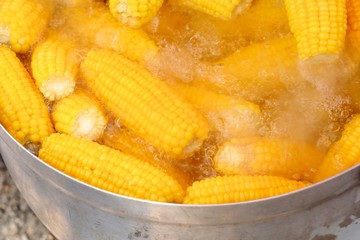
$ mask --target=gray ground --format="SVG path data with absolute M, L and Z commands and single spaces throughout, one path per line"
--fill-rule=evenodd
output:
M 25 201 L 21 196 L 19 192 L 11 179 L 0 156 L 0 240 L 56 240 L 41 223 L 34 214 L 28 206 Z

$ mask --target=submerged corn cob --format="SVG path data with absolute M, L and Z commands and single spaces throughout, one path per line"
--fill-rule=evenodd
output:
M 30 48 L 38 39 L 47 26 L 51 11 L 51 9 L 47 2 L 43 0 L 0 0 L 0 44 L 3 43 L 9 46 L 14 51 L 18 53 L 26 53 Z
M 342 134 L 341 138 L 331 146 L 324 160 L 319 168 L 318 172 L 315 176 L 315 181 L 317 182 L 326 179 L 342 172 L 355 165 L 360 163 L 360 147 L 359 143 L 360 135 L 360 115 L 356 115 L 350 122 L 346 124 Z
M 4 45 L 0 45 L 0 113 L 0 122 L 19 143 L 24 144 L 33 143 L 35 144 L 42 143 L 43 139 L 53 132 L 53 128 L 48 110 L 40 92 L 39 92 L 30 76 L 14 52 Z
M 188 173 L 176 167 L 173 161 L 170 157 L 149 144 L 142 139 L 131 132 L 125 128 L 118 128 L 109 124 L 106 129 L 101 139 L 101 143 L 105 145 L 109 146 L 122 152 L 136 157 L 145 160 L 152 165 L 160 169 L 178 181 L 182 185 L 184 189 L 190 185 L 191 181 Z
M 110 11 L 114 17 L 118 19 L 121 23 L 126 25 L 130 27 L 139 27 L 148 22 L 155 16 L 163 4 L 163 0 L 109 0 L 109 5 Z
M 55 104 L 52 114 L 52 118 L 54 122 L 55 128 L 57 132 L 69 134 L 74 136 L 83 138 L 88 140 L 95 141 L 100 138 L 104 131 L 107 123 L 107 117 L 101 105 L 93 96 L 86 92 L 82 90 L 78 90 L 70 95 L 62 99 Z
M 251 138 L 244 138 L 232 139 L 222 144 L 214 158 L 215 168 L 223 174 L 228 175 L 240 174 L 251 175 L 274 175 L 296 180 L 311 180 L 313 176 L 323 159 L 323 153 L 316 149 L 312 146 L 302 142 L 292 142 L 288 140 L 263 138 L 259 137 L 253 137 Z
M 326 61 L 338 56 L 342 51 L 344 47 L 346 31 L 346 0 L 285 0 L 285 4 L 289 20 L 289 24 L 296 40 L 300 59 L 304 60 L 310 57 L 318 56 L 318 59 Z
M 57 133 L 50 136 L 45 140 L 43 146 L 39 152 L 39 158 L 61 171 L 79 180 L 99 188 L 112 192 L 132 197 L 149 200 L 165 202 L 173 202 L 178 203 L 182 201 L 184 195 L 184 191 L 178 182 L 168 175 L 157 168 L 152 166 L 146 162 L 130 155 L 125 154 L 106 146 L 93 142 L 67 135 Z
M 349 36 L 351 42 L 359 51 L 360 49 L 360 1 L 356 0 L 348 0 L 346 1 L 347 11 L 347 23 L 348 29 L 347 27 L 348 32 L 347 33 Z
M 196 0 L 177 0 L 176 3 L 183 5 L 188 7 L 208 14 L 225 20 L 228 20 L 235 16 L 244 12 L 251 6 L 252 0 Z
M 296 46 L 294 38 L 290 36 L 269 40 L 262 43 L 255 43 L 245 47 L 241 48 L 233 54 L 217 62 L 213 69 L 217 67 L 226 75 L 234 76 L 235 77 L 219 81 L 211 76 L 215 75 L 210 72 L 208 77 L 195 79 L 195 84 L 206 82 L 207 85 L 211 84 L 223 91 L 233 94 L 241 95 L 251 99 L 255 96 L 258 98 L 266 96 L 287 86 L 292 84 L 292 78 L 297 75 L 296 59 L 297 55 Z
M 64 16 L 65 16 L 67 23 L 64 27 L 65 32 L 70 31 L 70 33 L 75 33 L 84 44 L 92 44 L 98 47 L 113 50 L 123 54 L 130 59 L 142 63 L 145 61 L 151 60 L 158 52 L 158 48 L 152 39 L 141 29 L 132 29 L 122 25 L 112 16 L 105 4 L 97 2 L 93 2 L 90 12 L 87 8 L 72 8 L 67 11 Z
M 79 62 L 75 47 L 72 42 L 54 36 L 50 36 L 36 46 L 32 54 L 31 65 L 32 74 L 36 82 L 36 84 L 46 99 L 51 100 L 51 101 L 58 100 L 72 93 L 74 90 L 76 82 L 76 76 L 79 66 Z
M 274 176 L 218 176 L 220 177 L 211 178 L 195 182 L 194 182 L 192 186 L 187 189 L 184 201 L 185 204 L 217 204 L 226 203 L 241 202 L 265 198 L 287 193 L 311 185 L 308 183 L 299 181 L 291 180 L 285 178 Z
M 198 88 L 190 85 L 180 84 L 176 86 L 176 91 L 178 92 L 187 100 L 204 114 L 210 124 L 225 138 L 239 136 L 256 135 L 261 119 L 261 112 L 259 106 L 242 98 L 218 93 L 204 89 Z
M 164 151 L 173 155 L 186 155 L 191 154 L 201 146 L 203 141 L 207 137 L 208 131 L 207 121 L 190 105 L 179 96 L 164 82 L 154 76 L 138 63 L 129 60 L 117 53 L 109 50 L 90 50 L 82 65 L 82 70 L 86 83 L 96 96 L 111 112 L 115 117 L 120 119 L 123 124 L 133 132 L 147 141 L 152 145 Z

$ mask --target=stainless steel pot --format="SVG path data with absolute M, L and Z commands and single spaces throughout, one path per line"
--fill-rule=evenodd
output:
M 19 144 L 0 125 L 0 148 L 2 156 L 9 171 L 18 188 L 32 209 L 48 229 L 60 240 L 122 240 L 126 239 L 171 240 L 181 239 L 188 240 L 260 240 L 264 239 L 289 240 L 358 240 L 360 236 L 360 166 L 356 166 L 341 174 L 328 180 L 295 192 L 266 199 L 242 203 L 215 205 L 191 205 L 169 204 L 147 201 L 121 196 L 97 189 L 65 175 L 35 157 Z

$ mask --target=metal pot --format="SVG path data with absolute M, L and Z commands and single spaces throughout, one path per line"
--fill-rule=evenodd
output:
M 30 153 L 10 136 L 2 126 L 0 126 L 0 150 L 6 165 L 15 183 L 30 206 L 47 228 L 60 240 L 115 240 L 134 239 L 174 240 L 178 239 L 191 240 L 220 240 L 260 240 L 265 239 L 288 240 L 358 240 L 360 235 L 360 165 L 356 166 L 341 174 L 325 181 L 294 192 L 270 198 L 240 203 L 215 205 L 192 205 L 170 204 L 147 201 L 117 195 L 92 187 L 62 173 L 45 163 Z

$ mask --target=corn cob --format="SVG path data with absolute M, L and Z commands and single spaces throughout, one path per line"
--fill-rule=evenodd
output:
M 109 0 L 109 5 L 110 11 L 114 17 L 120 21 L 121 23 L 126 25 L 130 27 L 139 27 L 148 22 L 155 16 L 163 4 L 163 0 Z
M 211 0 L 213 1 L 205 0 L 179 0 L 174 2 L 177 4 L 180 4 L 198 11 L 200 11 L 215 17 L 220 18 L 225 20 L 229 20 L 233 17 L 242 13 L 247 10 L 252 5 L 252 0 Z
M 177 91 L 187 100 L 199 110 L 207 119 L 210 124 L 225 138 L 239 136 L 255 135 L 259 126 L 261 118 L 261 112 L 259 106 L 242 98 L 214 92 L 205 89 L 201 89 L 190 85 L 182 84 L 175 85 Z
M 51 11 L 49 4 L 42 0 L 0 0 L 0 44 L 3 43 L 9 46 L 14 51 L 18 53 L 26 53 L 30 48 L 39 38 L 47 26 Z
M 184 195 L 184 191 L 178 182 L 168 175 L 155 167 L 151 166 L 147 162 L 100 144 L 68 135 L 56 133 L 51 135 L 44 141 L 43 146 L 39 152 L 39 158 L 55 168 L 79 180 L 91 185 L 105 190 L 123 195 L 142 199 L 165 202 L 173 202 L 178 203 L 182 201 Z
M 46 98 L 51 101 L 58 100 L 72 93 L 74 90 L 76 82 L 76 75 L 78 70 L 79 62 L 74 44 L 69 41 L 58 38 L 59 37 L 51 36 L 36 46 L 32 54 L 31 65 L 32 74 L 38 87 L 44 96 Z
M 323 159 L 323 154 L 313 146 L 300 142 L 292 142 L 287 140 L 256 137 L 244 138 L 232 139 L 222 144 L 214 158 L 215 168 L 223 174 L 230 175 L 238 174 L 247 175 L 271 175 L 283 177 L 296 180 L 304 180 L 308 181 L 312 179 L 313 175 L 316 171 Z
M 347 23 L 348 29 L 347 27 L 348 32 L 347 33 L 349 36 L 351 42 L 360 52 L 360 2 L 356 0 L 348 0 L 346 1 L 347 13 Z
M 41 144 L 44 138 L 53 132 L 53 127 L 50 119 L 50 115 L 41 94 L 36 87 L 31 77 L 13 51 L 4 45 L 0 45 L 0 113 L 0 122 L 18 142 L 24 145 L 30 143 Z
M 337 57 L 343 50 L 344 46 L 346 31 L 346 0 L 294 0 L 284 0 L 289 21 L 290 28 L 294 35 L 296 40 L 300 59 L 304 60 L 310 57 L 318 56 L 317 58 L 323 61 L 327 61 Z
M 129 60 L 117 53 L 109 50 L 90 50 L 82 65 L 82 71 L 87 84 L 97 97 L 110 111 L 116 118 L 120 119 L 123 124 L 133 132 L 141 137 L 152 145 L 172 155 L 178 156 L 191 154 L 201 146 L 203 141 L 207 137 L 208 129 L 206 120 L 189 104 L 172 91 L 171 87 L 154 76 L 143 67 L 137 63 Z
M 107 49 L 113 50 L 123 54 L 130 59 L 142 63 L 149 61 L 157 54 L 158 48 L 152 39 L 141 29 L 132 29 L 122 25 L 113 17 L 104 3 L 93 2 L 90 12 L 85 8 L 72 8 L 65 12 L 64 16 L 67 22 L 64 26 L 64 31 L 66 32 L 75 33 L 83 44 L 88 45 L 88 44 Z
M 295 40 L 290 36 L 269 40 L 262 43 L 255 43 L 245 47 L 241 48 L 233 54 L 217 62 L 213 69 L 214 71 L 216 67 L 221 74 L 222 71 L 224 76 L 235 76 L 225 80 L 214 78 L 215 74 L 210 71 L 206 77 L 206 72 L 203 77 L 194 79 L 194 84 L 200 84 L 205 82 L 206 85 L 214 85 L 211 87 L 231 94 L 235 94 L 243 96 L 249 99 L 264 97 L 284 88 L 288 85 L 292 84 L 292 78 L 297 75 L 297 71 L 296 60 L 297 56 Z
M 109 123 L 100 141 L 103 144 L 109 146 L 122 152 L 136 157 L 145 160 L 152 165 L 160 169 L 171 176 L 179 182 L 184 189 L 190 185 L 191 181 L 189 176 L 187 172 L 183 171 L 174 165 L 174 161 L 166 154 L 160 151 L 146 142 L 142 139 L 131 132 L 125 128 L 119 128 Z
M 355 165 L 360 163 L 360 149 L 359 145 L 360 131 L 360 115 L 356 115 L 350 122 L 345 125 L 342 135 L 339 140 L 332 145 L 329 150 L 324 160 L 320 166 L 318 172 L 314 178 L 316 182 L 326 179 L 342 172 Z
M 102 107 L 98 101 L 88 93 L 82 90 L 78 90 L 70 95 L 58 101 L 53 108 L 52 117 L 57 132 L 64 133 L 72 135 L 76 137 L 80 137 L 91 141 L 95 141 L 100 138 L 104 131 L 107 123 L 107 117 Z
M 184 204 L 217 204 L 226 203 L 241 202 L 259 199 L 266 198 L 294 191 L 310 185 L 309 183 L 297 181 L 275 176 L 218 176 L 220 177 L 210 178 L 195 182 L 186 190 L 186 194 L 184 200 Z

